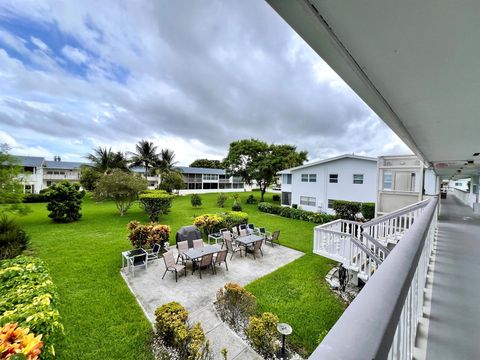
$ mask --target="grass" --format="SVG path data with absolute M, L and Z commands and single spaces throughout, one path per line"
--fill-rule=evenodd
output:
M 121 262 L 120 253 L 130 247 L 126 237 L 126 224 L 131 220 L 148 221 L 147 216 L 135 204 L 125 217 L 120 217 L 113 203 L 109 202 L 98 204 L 90 199 L 85 199 L 82 209 L 83 217 L 79 222 L 68 224 L 53 224 L 47 216 L 45 204 L 31 204 L 32 213 L 22 218 L 22 223 L 32 238 L 31 250 L 46 261 L 61 298 L 60 310 L 65 328 L 66 336 L 58 346 L 58 359 L 151 359 L 150 345 L 151 327 L 119 273 Z M 255 205 L 248 205 L 244 202 L 250 193 L 241 193 L 243 211 L 248 212 L 250 222 L 263 226 L 270 230 L 281 229 L 281 244 L 307 253 L 303 257 L 248 285 L 248 289 L 257 297 L 259 309 L 277 314 L 281 321 L 290 323 L 295 330 L 290 340 L 293 347 L 306 356 L 317 346 L 319 335 L 333 325 L 343 310 L 343 305 L 327 288 L 323 278 L 333 263 L 326 259 L 312 254 L 313 224 L 259 212 Z M 171 243 L 174 243 L 174 234 L 182 226 L 191 224 L 195 216 L 205 213 L 219 212 L 229 210 L 216 207 L 216 194 L 201 195 L 204 206 L 192 209 L 189 197 L 177 197 L 174 201 L 172 212 L 160 219 L 161 223 L 170 225 L 172 229 Z M 271 195 L 267 193 L 267 200 L 271 201 Z M 231 198 L 226 204 L 230 207 L 232 202 Z

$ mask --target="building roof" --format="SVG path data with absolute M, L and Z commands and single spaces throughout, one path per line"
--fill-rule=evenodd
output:
M 288 174 L 294 171 L 322 164 L 340 160 L 347 158 L 377 162 L 377 158 L 362 156 L 350 154 L 344 154 L 342 155 L 326 159 L 316 161 L 312 162 L 299 166 L 283 170 L 278 172 L 277 174 Z
M 83 165 L 88 165 L 87 163 L 79 162 L 58 161 L 45 161 L 45 165 L 44 163 L 45 168 L 54 169 L 78 169 Z
M 208 174 L 225 175 L 226 173 L 227 172 L 223 169 L 202 168 L 193 167 L 176 167 L 180 170 L 185 174 Z
M 15 158 L 19 160 L 21 166 L 28 167 L 41 167 L 46 159 L 44 157 L 26 156 L 17 155 L 13 155 Z

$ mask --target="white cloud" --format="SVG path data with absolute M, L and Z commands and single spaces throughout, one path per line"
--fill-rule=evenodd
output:
M 31 42 L 37 47 L 41 50 L 45 52 L 47 52 L 50 50 L 48 46 L 40 39 L 33 36 L 31 36 L 30 39 Z
M 87 54 L 83 51 L 77 48 L 72 47 L 68 45 L 62 48 L 62 54 L 69 59 L 74 62 L 78 64 L 82 64 L 87 62 L 89 58 Z

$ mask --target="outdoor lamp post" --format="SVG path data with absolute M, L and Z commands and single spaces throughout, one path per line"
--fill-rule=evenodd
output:
M 281 354 L 283 360 L 285 357 L 285 339 L 288 335 L 292 334 L 292 327 L 288 324 L 284 323 L 280 323 L 278 324 L 277 325 L 277 330 L 282 336 L 282 347 Z

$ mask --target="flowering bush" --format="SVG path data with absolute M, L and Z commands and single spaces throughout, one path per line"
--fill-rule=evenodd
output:
M 22 327 L 28 327 L 34 334 L 42 335 L 43 343 L 43 350 L 40 356 L 41 359 L 53 359 L 55 355 L 54 345 L 63 333 L 63 325 L 59 322 L 60 317 L 57 307 L 58 298 L 56 288 L 52 282 L 43 261 L 37 258 L 22 256 L 0 262 L 0 325 L 15 323 Z
M 36 360 L 41 353 L 41 349 L 43 345 L 42 340 L 41 342 L 42 335 L 35 336 L 28 328 L 21 328 L 15 323 L 9 323 L 0 328 L 0 359 L 11 359 L 16 354 L 22 354 L 24 359 L 29 360 Z
M 160 224 L 152 223 L 148 225 L 144 225 L 139 222 L 135 220 L 127 223 L 127 228 L 130 232 L 128 238 L 134 248 L 153 247 L 154 243 L 158 243 L 164 246 L 165 242 L 168 242 L 171 229 L 168 225 L 164 225 Z
M 211 233 L 218 229 L 223 223 L 225 219 L 221 216 L 216 214 L 204 214 L 195 218 L 193 224 L 199 228 L 203 229 L 207 234 Z

